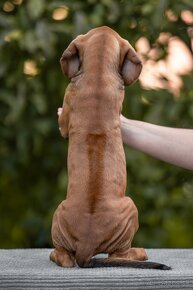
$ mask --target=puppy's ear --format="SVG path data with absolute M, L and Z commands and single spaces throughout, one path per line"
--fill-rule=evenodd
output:
M 80 66 L 80 62 L 78 49 L 76 45 L 75 41 L 72 41 L 65 51 L 64 51 L 60 60 L 61 67 L 63 74 L 69 78 L 71 78 L 76 75 L 79 70 Z
M 138 78 L 140 74 L 142 69 L 142 65 L 141 60 L 140 60 L 132 46 L 126 40 L 123 45 L 121 49 L 121 65 L 120 72 L 124 81 L 125 86 L 126 85 L 129 85 L 135 82 Z

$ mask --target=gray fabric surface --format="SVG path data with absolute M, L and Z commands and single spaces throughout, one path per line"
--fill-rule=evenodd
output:
M 193 249 L 151 249 L 147 250 L 149 260 L 166 264 L 172 267 L 171 271 L 151 270 L 124 268 L 107 268 L 87 269 L 73 268 L 67 269 L 59 267 L 54 263 L 48 260 L 51 249 L 21 249 L 19 250 L 0 250 L 0 289 L 72 289 L 76 290 L 83 289 L 165 289 L 193 289 Z

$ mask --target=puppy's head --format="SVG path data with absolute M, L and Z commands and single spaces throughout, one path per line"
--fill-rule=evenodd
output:
M 93 29 L 86 34 L 85 35 L 81 35 L 74 39 L 63 53 L 60 62 L 62 70 L 65 76 L 71 78 L 77 75 L 81 68 L 81 65 L 83 61 L 84 49 L 89 38 L 98 33 L 102 33 L 112 37 L 115 41 L 119 43 L 119 52 L 118 50 L 119 55 L 118 59 L 119 63 L 117 67 L 119 68 L 119 73 L 122 77 L 125 85 L 129 85 L 135 82 L 138 78 L 140 74 L 142 68 L 142 64 L 135 51 L 129 43 L 129 42 L 122 38 L 114 31 L 108 27 L 105 26 Z

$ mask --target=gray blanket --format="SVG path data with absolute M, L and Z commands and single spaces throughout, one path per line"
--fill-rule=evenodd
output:
M 167 271 L 124 268 L 109 268 L 81 269 L 77 267 L 68 269 L 61 268 L 49 260 L 49 254 L 52 249 L 20 249 L 18 250 L 0 250 L 0 289 L 72 289 L 76 290 L 83 289 L 165 289 L 193 289 L 193 249 L 151 249 L 147 250 L 149 260 L 166 264 L 172 267 L 172 270 Z

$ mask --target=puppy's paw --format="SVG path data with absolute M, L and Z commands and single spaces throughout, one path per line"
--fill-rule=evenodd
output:
M 62 137 L 66 139 L 67 137 L 68 139 L 68 133 L 64 131 L 63 131 L 61 127 L 59 127 L 59 130 Z

